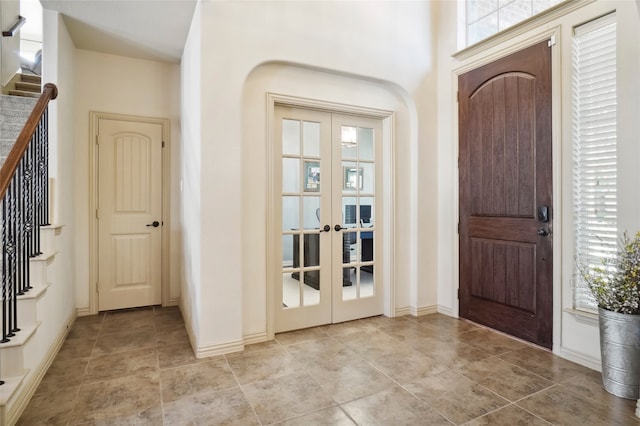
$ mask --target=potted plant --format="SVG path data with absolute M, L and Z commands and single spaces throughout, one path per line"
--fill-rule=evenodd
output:
M 625 231 L 618 252 L 613 256 L 603 259 L 602 265 L 596 267 L 579 264 L 579 271 L 598 304 L 603 387 L 609 392 L 622 398 L 638 399 L 640 389 L 640 231 L 631 239 Z

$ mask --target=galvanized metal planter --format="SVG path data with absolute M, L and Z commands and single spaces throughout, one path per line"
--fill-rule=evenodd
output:
M 605 390 L 617 396 L 628 399 L 637 399 L 640 395 L 640 315 L 622 314 L 599 308 L 600 343 L 602 367 L 602 379 Z

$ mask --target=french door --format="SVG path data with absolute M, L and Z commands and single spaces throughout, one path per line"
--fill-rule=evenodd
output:
M 274 226 L 277 230 L 274 234 L 279 236 L 274 243 L 277 261 L 275 281 L 276 318 L 275 331 L 280 332 L 382 314 L 381 263 L 381 206 L 375 190 L 381 187 L 381 169 L 376 164 L 381 152 L 381 125 L 380 120 L 305 109 L 277 106 L 275 111 L 274 184 Z

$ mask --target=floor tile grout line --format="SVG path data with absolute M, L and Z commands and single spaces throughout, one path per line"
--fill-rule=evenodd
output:
M 247 395 L 247 394 L 243 386 L 237 376 L 234 370 L 228 360 L 226 355 L 224 355 L 224 358 L 232 373 L 236 382 L 246 401 L 249 405 L 254 415 L 257 420 L 259 425 L 263 425 L 262 421 L 258 415 L 253 404 L 251 402 Z
M 507 353 L 495 356 L 498 358 L 498 359 L 511 365 L 528 372 L 544 380 L 552 383 L 553 384 L 559 384 L 562 382 L 558 382 L 551 379 L 547 379 L 547 378 L 530 369 L 525 366 L 522 366 L 514 363 L 508 360 L 506 360 L 500 357 L 511 352 L 507 352 Z M 574 377 L 576 376 L 571 376 Z
M 160 408 L 162 424 L 163 426 L 165 423 L 165 413 L 164 400 L 162 394 L 162 378 L 160 366 L 160 353 L 157 346 L 155 351 L 156 355 L 156 366 L 158 377 L 158 388 L 160 403 Z
M 589 396 L 579 392 L 566 386 L 561 383 L 555 383 L 555 386 L 559 387 L 565 390 L 578 397 L 597 404 L 598 405 L 614 410 L 616 408 L 608 404 L 600 401 L 596 399 L 589 397 Z M 633 417 L 635 413 L 631 412 L 631 417 Z M 635 400 L 631 400 L 632 402 Z
M 548 424 L 553 425 L 554 425 L 552 422 L 548 421 L 537 414 L 533 412 L 528 409 L 517 404 L 517 402 L 519 402 L 529 397 L 526 397 L 512 403 L 512 405 L 526 412 Z M 548 390 L 550 388 L 548 388 L 544 390 Z M 539 391 L 541 392 L 545 391 L 543 390 L 544 391 Z

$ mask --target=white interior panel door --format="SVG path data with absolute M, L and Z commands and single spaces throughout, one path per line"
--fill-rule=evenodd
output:
M 161 304 L 161 287 L 162 163 L 162 126 L 158 124 L 100 119 L 98 126 L 98 154 L 99 160 L 98 183 L 98 275 L 99 311 Z
M 376 221 L 380 216 L 380 203 L 376 203 L 376 188 L 380 188 L 380 173 L 375 163 L 380 156 L 381 136 L 381 121 L 303 109 L 278 106 L 275 111 L 274 160 L 274 235 L 279 236 L 273 243 L 278 263 L 275 267 L 276 332 L 280 332 L 382 314 L 382 293 L 378 259 L 381 233 Z

